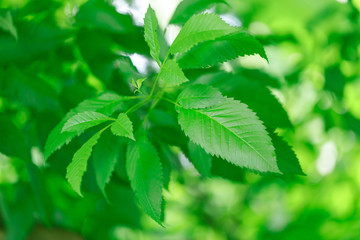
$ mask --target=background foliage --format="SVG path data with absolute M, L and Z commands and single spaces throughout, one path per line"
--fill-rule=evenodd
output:
M 137 205 L 118 156 L 125 154 L 125 149 L 112 149 L 112 144 L 122 145 L 121 139 L 106 134 L 98 150 L 94 148 L 92 161 L 98 161 L 105 153 L 119 161 L 106 189 L 107 200 L 96 183 L 106 184 L 110 176 L 97 176 L 92 163 L 85 174 L 82 187 L 83 198 L 79 197 L 66 180 L 66 168 L 74 154 L 91 134 L 81 135 L 60 151 L 56 151 L 45 164 L 44 149 L 46 140 L 50 132 L 68 112 L 85 99 L 93 98 L 108 90 L 124 95 L 132 95 L 132 81 L 157 72 L 156 62 L 150 61 L 150 53 L 143 36 L 143 18 L 149 2 L 143 1 L 114 1 L 113 5 L 102 1 L 9 1 L 0 2 L 0 230 L 0 240 L 6 234 L 8 239 L 66 239 L 138 239 L 360 239 L 359 191 L 360 187 L 360 113 L 359 42 L 360 38 L 359 1 L 250 1 L 246 0 L 210 1 L 184 1 L 171 17 L 167 8 L 154 1 L 154 8 L 167 39 L 159 38 L 160 46 L 166 46 L 166 41 L 172 40 L 180 26 L 194 13 L 208 9 L 217 13 L 232 24 L 239 24 L 255 36 L 265 47 L 269 64 L 258 56 L 242 57 L 206 70 L 187 70 L 185 73 L 189 80 L 201 83 L 211 83 L 228 96 L 240 98 L 292 145 L 307 176 L 296 177 L 262 176 L 236 168 L 214 158 L 210 173 L 207 166 L 197 166 L 202 176 L 181 156 L 181 162 L 174 160 L 171 167 L 180 170 L 172 172 L 169 185 L 164 193 L 166 203 L 165 228 L 155 224 Z M 176 145 L 178 132 L 170 132 L 167 125 L 153 131 L 154 135 Z M 159 145 L 162 154 L 170 159 L 177 157 L 172 149 Z M 163 111 L 151 116 L 151 121 L 162 123 L 167 116 Z M 200 56 L 208 52 L 194 47 L 193 56 Z M 179 63 L 184 69 L 191 59 L 185 57 Z M 102 109 L 103 113 L 111 112 L 111 108 Z M 163 59 L 166 52 L 160 52 L 159 58 Z M 197 152 L 196 159 L 204 156 Z M 129 10 L 133 17 L 126 15 Z

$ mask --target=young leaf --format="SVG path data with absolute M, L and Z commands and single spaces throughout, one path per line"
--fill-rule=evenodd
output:
M 17 41 L 18 37 L 17 30 L 13 23 L 12 17 L 10 11 L 7 11 L 6 14 L 6 16 L 1 16 L 0 14 L 0 28 L 1 28 L 6 31 L 8 31 Z
M 162 205 L 162 194 L 163 182 L 162 167 L 156 150 L 147 137 L 143 135 L 137 138 L 137 141 L 129 141 L 126 158 L 126 170 L 130 180 L 131 186 L 135 193 L 139 203 L 146 213 L 157 222 L 161 225 Z
M 181 67 L 185 69 L 190 68 L 197 68 L 210 67 L 215 65 L 229 60 L 234 59 L 240 56 L 259 54 L 263 58 L 268 61 L 265 51 L 263 47 L 254 37 L 249 34 L 245 32 L 237 32 L 230 34 L 212 41 L 208 41 L 200 44 L 194 47 L 184 54 L 184 55 L 177 59 L 177 61 Z
M 131 121 L 128 116 L 124 113 L 120 113 L 118 116 L 118 117 L 111 127 L 111 130 L 114 135 L 127 137 L 133 140 L 135 140 L 134 136 L 133 135 L 133 126 Z
M 160 48 L 158 38 L 157 39 L 158 24 L 155 12 L 154 11 L 151 7 L 150 4 L 145 15 L 144 24 L 144 36 L 145 40 L 150 48 L 150 52 L 151 56 L 155 59 L 159 66 L 161 65 L 159 58 L 160 52 Z
M 198 14 L 192 16 L 185 24 L 181 30 L 172 44 L 169 50 L 171 54 L 182 53 L 187 51 L 194 46 L 199 43 L 212 40 L 238 31 L 238 28 L 229 25 L 222 20 L 218 15 L 214 14 Z
M 244 104 L 231 99 L 228 99 L 222 103 L 206 109 L 191 109 L 179 108 L 178 121 L 186 135 L 195 143 L 200 145 L 207 152 L 213 155 L 218 156 L 240 167 L 244 167 L 261 172 L 279 172 L 276 162 L 274 148 L 266 130 L 262 123 L 252 111 Z
M 62 130 L 62 132 L 66 131 L 71 132 L 76 132 L 78 133 L 83 131 L 89 128 L 93 127 L 102 123 L 113 119 L 105 115 L 100 113 L 87 111 L 88 112 L 83 112 L 76 115 L 70 118 L 65 124 Z
M 205 177 L 209 177 L 211 172 L 212 161 L 212 157 L 207 153 L 198 145 L 193 143 L 194 142 L 189 141 L 188 146 L 189 151 L 190 155 L 190 159 L 193 164 L 200 174 Z
M 166 61 L 162 67 L 159 78 L 163 83 L 165 83 L 170 86 L 176 86 L 188 81 L 188 80 L 181 69 L 175 61 L 171 59 L 170 59 Z
M 141 90 L 142 83 L 147 79 L 145 78 L 140 78 L 142 79 L 137 79 L 136 82 L 133 78 L 132 81 L 132 83 L 135 88 L 134 93 L 139 92 L 139 93 L 143 92 Z
M 305 175 L 299 163 L 299 161 L 295 153 L 292 148 L 288 145 L 288 143 L 275 133 L 271 133 L 270 135 L 275 148 L 276 157 L 278 166 L 280 171 L 284 174 L 297 175 Z
M 80 149 L 74 154 L 72 161 L 68 166 L 67 169 L 66 177 L 68 181 L 74 190 L 81 196 L 82 196 L 80 189 L 81 187 L 82 178 L 87 168 L 87 163 L 92 151 L 93 146 L 96 144 L 101 135 L 102 131 L 99 131 L 91 137 L 88 141 L 84 143 Z
M 212 87 L 207 85 L 195 84 L 197 85 L 192 85 L 184 89 L 179 95 L 177 99 L 177 103 L 178 103 L 183 107 L 187 109 L 191 108 L 196 109 L 204 108 L 213 106 L 214 105 L 221 103 L 225 99 L 219 91 Z
M 75 115 L 80 112 L 90 111 L 94 111 L 99 112 L 110 115 L 121 107 L 121 102 L 129 99 L 126 97 L 111 93 L 106 93 L 94 98 L 85 100 L 78 105 L 75 109 L 71 110 L 51 132 L 48 137 L 47 141 L 46 141 L 44 154 L 46 161 L 52 153 L 61 148 L 64 144 L 68 144 L 74 137 L 79 134 L 76 132 L 62 132 L 63 127 L 68 120 Z
M 218 3 L 222 3 L 227 4 L 227 2 L 223 0 L 184 0 L 180 2 L 180 3 L 177 7 L 171 19 L 170 23 L 175 24 L 182 24 L 194 14 L 205 10 L 212 6 L 213 4 Z
M 94 147 L 93 154 L 92 159 L 93 157 L 93 164 L 95 172 L 96 181 L 101 191 L 107 200 L 105 189 L 106 184 L 109 183 L 110 179 L 115 168 L 116 163 L 121 151 L 119 147 L 119 138 L 118 138 L 111 134 L 107 134 L 106 131 L 100 140 L 99 140 L 98 144 Z

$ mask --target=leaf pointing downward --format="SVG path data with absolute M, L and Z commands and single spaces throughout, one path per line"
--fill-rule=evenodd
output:
M 144 24 L 144 36 L 145 40 L 150 48 L 150 52 L 151 56 L 156 60 L 160 67 L 160 62 L 159 58 L 160 52 L 160 48 L 157 36 L 158 23 L 157 20 L 154 10 L 152 9 L 150 5 L 149 5 L 148 9 L 145 15 Z
M 82 145 L 82 146 L 74 155 L 71 163 L 68 165 L 67 170 L 66 177 L 68 181 L 74 190 L 81 196 L 82 196 L 80 189 L 83 175 L 86 171 L 87 167 L 87 163 L 92 151 L 93 146 L 96 144 L 102 132 L 101 130 L 94 135 L 86 142 Z
M 133 134 L 133 128 L 132 123 L 128 116 L 124 113 L 120 113 L 118 116 L 117 120 L 115 122 L 111 127 L 111 130 L 114 135 L 127 137 L 133 140 L 135 140 Z
M 288 143 L 275 133 L 271 133 L 270 135 L 272 139 L 272 141 L 275 147 L 275 149 L 277 161 L 278 166 L 281 172 L 286 175 L 305 175 L 299 163 L 299 161 L 295 153 L 292 148 L 288 145 Z
M 168 59 L 164 64 L 159 74 L 161 75 L 159 77 L 161 82 L 165 83 L 170 86 L 176 86 L 188 81 L 188 80 L 181 69 L 175 61 L 171 59 Z
M 274 149 L 269 136 L 261 122 L 253 112 L 248 109 L 246 105 L 232 99 L 228 99 L 222 103 L 206 109 L 191 109 L 179 108 L 178 121 L 187 136 L 195 143 L 200 145 L 207 152 L 213 155 L 219 156 L 224 159 L 238 166 L 244 167 L 261 172 L 279 172 L 276 162 Z
M 208 154 L 199 146 L 190 141 L 189 140 L 188 147 L 191 161 L 199 173 L 205 177 L 209 177 L 211 172 L 212 161 L 212 157 Z
M 156 150 L 144 134 L 143 136 L 137 137 L 137 142 L 129 141 L 126 158 L 126 170 L 130 180 L 131 186 L 135 193 L 139 203 L 146 213 L 157 222 L 161 225 L 162 207 L 162 199 L 163 177 L 161 164 Z
M 106 195 L 105 188 L 106 184 L 109 183 L 111 177 L 118 159 L 121 152 L 121 145 L 119 144 L 121 139 L 117 137 L 110 133 L 105 132 L 101 138 L 96 146 L 94 147 L 92 159 L 93 159 L 93 165 L 95 169 L 95 173 L 96 181 L 101 191 L 106 199 L 108 200 Z

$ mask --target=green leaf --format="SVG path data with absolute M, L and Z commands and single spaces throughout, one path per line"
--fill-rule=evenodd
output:
M 279 169 L 283 174 L 294 175 L 305 175 L 299 163 L 299 161 L 295 153 L 288 143 L 275 133 L 271 133 L 270 135 L 275 148 L 277 163 Z
M 161 225 L 162 207 L 162 198 L 163 178 L 162 167 L 156 150 L 146 136 L 143 135 L 138 137 L 136 142 L 132 141 L 129 141 L 126 158 L 126 170 L 130 180 L 131 186 L 135 193 L 140 205 L 149 216 Z
M 81 5 L 77 14 L 76 15 L 76 22 L 77 26 L 84 26 L 90 29 L 99 29 L 114 33 L 131 33 L 132 30 L 133 32 L 135 27 L 134 25 L 131 16 L 122 14 L 116 11 L 115 7 L 109 2 L 105 1 L 87 1 L 86 3 Z M 106 34 L 102 31 L 102 35 Z
M 187 109 L 194 108 L 192 109 L 197 109 L 209 107 L 221 103 L 225 99 L 219 91 L 212 87 L 207 85 L 195 84 L 197 85 L 192 85 L 184 89 L 179 95 L 177 99 L 177 103 L 181 105 L 183 107 Z
M 214 177 L 218 176 L 225 179 L 228 179 L 234 182 L 240 182 L 245 183 L 245 178 L 244 173 L 245 173 L 244 169 L 240 168 L 232 163 L 229 162 L 217 157 L 213 157 L 212 162 L 211 176 Z
M 105 114 L 106 115 L 110 115 L 121 108 L 122 106 L 121 102 L 132 99 L 127 96 L 121 96 L 117 94 L 111 93 L 106 93 L 91 99 L 87 99 L 80 103 L 80 104 L 73 110 L 77 112 L 94 111 Z
M 172 44 L 169 50 L 171 54 L 182 53 L 187 51 L 197 44 L 203 42 L 212 40 L 238 31 L 238 28 L 229 25 L 222 20 L 218 15 L 214 14 L 198 14 L 192 16 L 185 24 L 181 30 Z
M 151 56 L 155 59 L 159 66 L 161 65 L 159 58 L 160 54 L 160 49 L 159 42 L 157 36 L 158 27 L 158 23 L 155 12 L 151 7 L 150 4 L 145 15 L 144 24 L 144 36 L 145 40 L 150 48 L 150 52 Z
M 180 2 L 180 3 L 177 7 L 171 19 L 170 23 L 175 24 L 182 24 L 193 15 L 196 13 L 203 11 L 207 9 L 216 3 L 222 3 L 227 4 L 227 2 L 223 0 L 184 0 Z
M 237 32 L 230 34 L 212 41 L 208 41 L 200 44 L 194 47 L 187 52 L 177 60 L 181 68 L 199 68 L 210 67 L 215 65 L 241 56 L 259 54 L 263 58 L 268 61 L 265 51 L 263 47 L 254 37 L 249 34 L 245 32 Z
M 46 142 L 44 154 L 46 161 L 52 153 L 61 148 L 64 144 L 68 144 L 73 138 L 80 133 L 74 132 L 62 132 L 63 127 L 68 120 L 75 115 L 80 112 L 90 111 L 94 111 L 99 112 L 110 115 L 121 107 L 121 102 L 125 100 L 129 100 L 129 98 L 124 96 L 120 96 L 116 94 L 110 93 L 106 93 L 94 98 L 85 100 L 82 102 L 75 108 L 68 113 L 66 115 L 61 121 L 50 133 Z
M 188 146 L 190 157 L 191 162 L 193 163 L 195 167 L 201 175 L 205 177 L 209 177 L 211 173 L 212 161 L 212 157 L 203 149 L 198 145 L 193 143 L 194 142 L 189 141 Z
M 80 149 L 74 154 L 72 161 L 68 166 L 67 169 L 66 177 L 68 181 L 74 190 L 81 196 L 82 196 L 80 188 L 81 188 L 82 177 L 86 171 L 87 167 L 88 160 L 91 155 L 92 149 L 93 147 L 97 142 L 101 135 L 102 131 L 99 131 L 91 137 L 88 141 L 84 143 Z
M 93 159 L 93 164 L 95 172 L 96 181 L 101 191 L 107 200 L 107 194 L 106 196 L 105 188 L 106 184 L 110 182 L 110 179 L 114 170 L 121 151 L 120 149 L 119 138 L 118 138 L 111 134 L 107 134 L 106 131 L 100 140 L 99 140 L 98 144 L 94 147 L 92 159 Z
M 68 112 L 61 122 L 57 125 L 55 127 L 50 133 L 47 139 L 44 150 L 44 156 L 46 161 L 49 158 L 52 153 L 59 149 L 65 144 L 67 144 L 75 137 L 81 133 L 73 132 L 62 132 L 62 129 L 67 120 L 76 115 L 76 112 L 72 111 Z
M 111 130 L 114 135 L 127 137 L 133 140 L 135 140 L 133 133 L 133 126 L 131 121 L 128 116 L 124 113 L 120 113 L 118 116 L 118 117 L 111 127 Z
M 284 108 L 275 95 L 273 95 L 269 88 L 265 86 L 267 82 L 266 76 L 255 74 L 243 73 L 233 74 L 217 72 L 219 73 L 204 75 L 196 82 L 206 85 L 212 85 L 229 97 L 232 97 L 248 105 L 250 109 L 256 112 L 259 118 L 263 121 L 265 126 L 275 128 L 291 128 L 293 127 L 288 115 Z
M 132 81 L 132 83 L 135 88 L 134 93 L 138 92 L 142 93 L 141 89 L 142 83 L 147 79 L 145 78 L 139 78 L 141 79 L 137 79 L 136 82 L 133 78 Z
M 17 30 L 13 23 L 12 18 L 10 11 L 7 11 L 5 16 L 0 16 L 0 28 L 1 28 L 6 31 L 8 31 L 17 41 L 18 37 Z
M 159 74 L 160 74 L 159 78 L 161 82 L 165 83 L 170 86 L 176 86 L 188 81 L 188 80 L 181 69 L 175 61 L 171 59 L 168 59 L 163 65 Z
M 252 111 L 244 104 L 234 100 L 229 99 L 218 105 L 204 109 L 191 109 L 179 108 L 178 121 L 186 135 L 195 143 L 200 145 L 207 152 L 213 155 L 218 156 L 238 166 L 247 168 L 261 172 L 279 172 L 276 162 L 274 148 L 266 130 L 262 123 Z
M 103 114 L 95 112 L 86 111 L 78 114 L 70 118 L 65 124 L 62 130 L 62 132 L 66 131 L 71 132 L 75 132 L 79 133 L 82 132 L 87 129 L 95 126 L 107 121 L 113 120 L 113 119 Z

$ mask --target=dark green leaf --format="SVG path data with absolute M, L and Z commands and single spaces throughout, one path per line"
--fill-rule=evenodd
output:
M 189 141 L 188 146 L 189 151 L 190 155 L 190 159 L 193 164 L 200 174 L 205 177 L 209 177 L 211 172 L 212 162 L 212 157 L 204 150 L 198 145 L 193 143 L 194 142 Z
M 105 186 L 109 182 L 120 154 L 121 150 L 119 142 L 119 138 L 105 132 L 101 138 L 98 143 L 94 148 L 93 153 L 93 163 L 95 171 L 96 181 L 101 191 L 106 198 Z
M 287 175 L 287 174 L 294 175 L 305 175 L 300 166 L 299 161 L 295 153 L 291 147 L 279 136 L 275 133 L 271 133 L 270 135 L 275 148 L 276 157 L 278 166 L 280 171 L 284 174 Z
M 174 13 L 170 22 L 170 23 L 177 24 L 181 24 L 185 23 L 187 19 L 189 19 L 192 15 L 201 11 L 203 11 L 210 7 L 216 3 L 222 3 L 227 4 L 227 2 L 223 0 L 184 0 L 180 2 L 180 3 L 177 7 Z

